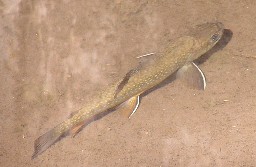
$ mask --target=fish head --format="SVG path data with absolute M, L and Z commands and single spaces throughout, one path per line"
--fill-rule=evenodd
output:
M 193 54 L 190 56 L 189 61 L 192 61 L 196 59 L 209 50 L 221 39 L 224 29 L 224 25 L 220 22 L 217 22 L 213 23 L 206 23 L 195 26 L 192 30 L 189 31 L 188 36 L 192 37 L 194 40 L 194 45 L 192 51 Z

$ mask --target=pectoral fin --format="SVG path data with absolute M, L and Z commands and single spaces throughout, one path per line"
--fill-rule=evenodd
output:
M 131 98 L 119 106 L 119 108 L 118 108 L 122 114 L 123 115 L 129 118 L 135 113 L 139 105 L 140 101 L 139 96 L 135 96 Z
M 152 52 L 152 53 L 145 54 L 140 56 L 135 57 L 137 58 L 143 58 L 154 55 L 156 54 Z
M 177 78 L 184 80 L 186 83 L 194 88 L 201 90 L 204 90 L 206 86 L 206 80 L 204 75 L 200 68 L 194 63 L 193 62 L 191 63 L 186 65 L 179 69 L 177 73 Z
M 146 65 L 149 64 L 153 64 L 158 58 L 157 54 L 155 53 L 150 53 L 136 57 L 137 58 L 139 59 L 139 68 L 141 68 Z

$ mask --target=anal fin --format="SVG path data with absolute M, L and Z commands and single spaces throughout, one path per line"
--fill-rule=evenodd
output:
M 75 126 L 71 129 L 70 130 L 69 132 L 72 137 L 75 137 L 83 128 L 85 124 L 85 122 L 83 122 Z
M 118 108 L 122 114 L 123 115 L 129 118 L 135 113 L 139 105 L 140 101 L 139 96 L 135 96 L 131 98 L 119 106 Z
M 200 90 L 204 90 L 206 86 L 206 80 L 204 75 L 202 71 L 196 64 L 192 62 L 193 63 L 187 64 L 178 70 L 177 75 L 176 74 L 177 78 L 178 78 L 184 81 L 190 86 L 193 88 L 199 89 Z

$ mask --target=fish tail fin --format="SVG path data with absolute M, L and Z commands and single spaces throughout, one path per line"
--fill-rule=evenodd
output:
M 67 132 L 61 132 L 57 129 L 59 129 L 59 126 L 58 126 L 47 132 L 35 140 L 34 145 L 34 152 L 32 156 L 32 159 L 36 158 L 39 154 L 43 153 L 45 150 L 58 141 L 67 134 L 65 133 Z

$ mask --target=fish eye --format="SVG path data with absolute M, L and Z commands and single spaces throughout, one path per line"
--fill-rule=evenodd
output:
M 219 34 L 215 33 L 217 34 L 212 35 L 211 40 L 215 42 L 219 40 L 220 36 L 219 38 Z

